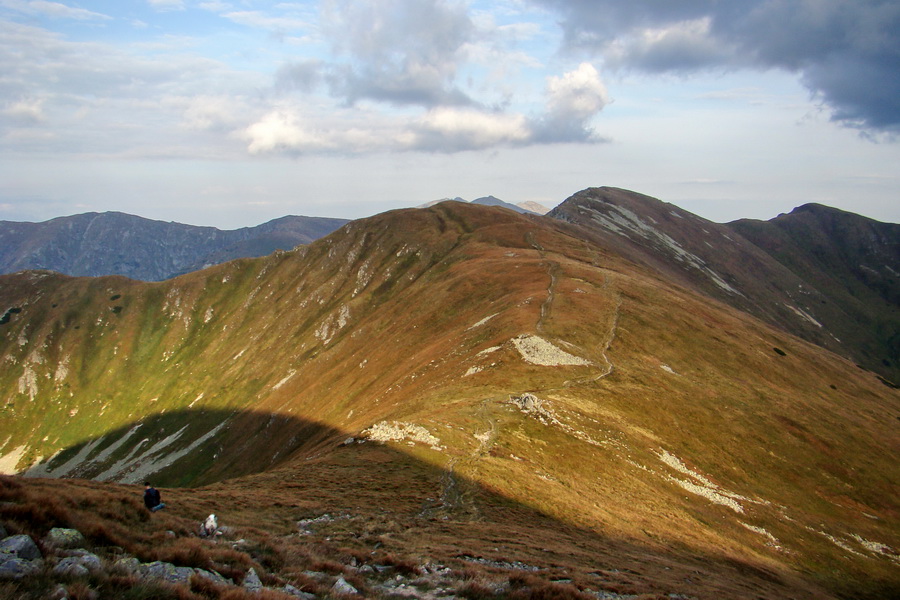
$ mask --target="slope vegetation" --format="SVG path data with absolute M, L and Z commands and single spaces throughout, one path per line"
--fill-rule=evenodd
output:
M 191 494 L 242 499 L 235 511 L 264 512 L 276 496 L 281 517 L 296 511 L 289 488 L 363 515 L 371 527 L 395 532 L 394 543 L 423 554 L 449 553 L 454 538 L 460 548 L 504 548 L 506 560 L 537 560 L 541 543 L 559 562 L 586 575 L 596 557 L 645 576 L 642 590 L 710 597 L 821 597 L 831 594 L 878 595 L 897 588 L 898 509 L 899 393 L 849 361 L 697 292 L 690 278 L 653 267 L 653 256 L 604 242 L 576 225 L 489 207 L 447 202 L 428 209 L 397 211 L 355 222 L 308 246 L 262 258 L 235 261 L 157 284 L 114 278 L 84 279 L 34 271 L 0 277 L 0 297 L 8 309 L 0 329 L 2 462 L 8 471 L 133 483 L 150 476 L 163 485 L 208 486 Z M 536 523 L 544 533 L 556 530 L 569 542 L 514 541 Z M 732 582 L 726 588 L 684 583 L 689 570 Z M 396 515 L 376 510 L 396 505 Z
M 666 277 L 756 316 L 784 330 L 843 355 L 887 378 L 886 384 L 900 379 L 900 225 L 880 223 L 852 214 L 811 204 L 769 222 L 739 221 L 729 224 L 717 224 L 651 197 L 615 188 L 591 188 L 575 194 L 548 215 L 584 227 L 588 236 L 610 249 L 648 266 Z

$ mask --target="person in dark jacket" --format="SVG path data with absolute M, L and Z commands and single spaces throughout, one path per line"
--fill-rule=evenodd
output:
M 161 502 L 161 496 L 159 491 L 152 487 L 149 482 L 145 482 L 144 502 L 146 507 L 152 512 L 155 512 L 165 507 L 165 504 Z

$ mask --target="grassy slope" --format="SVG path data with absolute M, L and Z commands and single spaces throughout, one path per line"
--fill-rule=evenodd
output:
M 5 303 L 21 308 L 1 330 L 0 397 L 5 398 L 2 453 L 26 445 L 20 465 L 111 432 L 94 449 L 94 457 L 142 420 L 141 434 L 111 453 L 105 465 L 128 454 L 142 438 L 154 444 L 189 424 L 189 431 L 167 448 L 171 452 L 225 422 L 218 435 L 154 477 L 167 484 L 197 484 L 282 466 L 280 470 L 217 485 L 222 492 L 196 492 L 198 499 L 243 493 L 250 514 L 271 498 L 253 496 L 286 478 L 307 478 L 309 465 L 323 460 L 324 480 L 311 479 L 331 501 L 361 492 L 345 482 L 366 479 L 372 505 L 395 501 L 385 479 L 403 487 L 425 468 L 433 493 L 416 492 L 408 501 L 419 506 L 430 497 L 474 540 L 485 518 L 521 534 L 532 513 L 576 529 L 581 544 L 596 540 L 638 548 L 648 556 L 711 557 L 773 572 L 793 594 L 819 582 L 837 591 L 847 585 L 858 592 L 896 584 L 896 556 L 866 549 L 854 536 L 898 549 L 897 393 L 846 361 L 670 283 L 581 239 L 570 227 L 480 207 L 446 204 L 426 211 L 399 211 L 357 223 L 301 251 L 232 263 L 155 285 L 110 278 L 87 280 L 28 274 L 2 278 Z M 365 462 L 342 464 L 348 475 L 332 478 L 347 451 L 338 442 L 381 420 L 400 420 L 422 425 L 441 440 L 442 451 L 420 444 L 400 445 L 415 461 L 390 455 L 377 471 Z M 538 334 L 593 364 L 574 367 L 543 367 L 524 362 L 509 340 L 520 334 Z M 517 410 L 509 398 L 530 391 L 547 402 L 542 420 Z M 729 492 L 742 511 L 709 501 Z M 523 510 L 507 520 L 492 507 L 505 504 Z M 57 466 L 76 453 L 74 448 L 50 463 Z

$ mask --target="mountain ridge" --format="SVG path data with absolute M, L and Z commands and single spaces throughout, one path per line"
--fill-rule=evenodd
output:
M 347 220 L 315 217 L 281 217 L 258 226 L 229 230 L 152 220 L 119 212 L 91 213 L 62 217 L 39 223 L 0 221 L 0 274 L 33 269 L 47 269 L 75 276 L 121 275 L 147 281 L 159 281 L 213 264 L 247 256 L 261 256 L 279 249 L 289 249 L 301 243 L 307 243 L 342 226 Z
M 842 354 L 893 381 L 900 381 L 900 276 L 900 225 L 886 224 L 836 209 L 806 205 L 770 221 L 739 221 L 720 225 L 652 197 L 616 188 L 589 188 L 570 197 L 547 215 L 579 225 L 598 237 L 599 241 L 689 287 L 752 314 L 791 333 Z M 813 235 L 805 228 L 788 226 L 802 215 L 827 215 L 832 228 L 827 234 L 820 225 Z M 817 259 L 815 255 L 828 255 L 828 261 Z M 853 233 L 839 236 L 838 229 Z
M 237 260 L 155 284 L 114 277 L 93 279 L 32 272 L 0 277 L 2 301 L 19 309 L 0 328 L 0 425 L 7 436 L 0 452 L 16 469 L 60 477 L 109 473 L 111 482 L 151 477 L 163 485 L 250 489 L 258 482 L 302 477 L 305 464 L 341 465 L 347 475 L 369 481 L 366 491 L 389 505 L 395 490 L 417 478 L 400 456 L 376 458 L 379 443 L 440 470 L 438 490 L 409 500 L 424 510 L 423 531 L 436 531 L 444 520 L 479 525 L 479 514 L 503 515 L 503 502 L 526 506 L 563 523 L 618 539 L 700 556 L 737 557 L 830 590 L 896 585 L 898 491 L 896 419 L 899 395 L 849 361 L 712 298 L 617 250 L 623 239 L 585 236 L 584 226 L 490 207 L 448 201 L 431 208 L 399 210 L 354 222 L 307 246 L 261 258 Z M 366 465 L 377 459 L 395 479 L 371 481 Z M 295 426 L 298 419 L 329 433 L 321 439 Z M 495 493 L 489 507 L 464 481 Z M 785 587 L 784 598 L 803 587 Z

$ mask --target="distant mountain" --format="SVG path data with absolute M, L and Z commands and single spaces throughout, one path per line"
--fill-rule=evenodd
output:
M 491 195 L 492 196 L 481 197 L 471 201 L 472 204 L 488 206 L 497 206 L 525 214 L 535 214 L 544 215 L 550 210 L 542 205 L 532 201 L 523 202 L 515 204 L 509 203 L 499 199 Z M 428 202 L 417 207 L 418 208 L 427 208 L 445 201 L 470 202 L 460 197 L 446 198 Z
M 348 221 L 340 219 L 294 216 L 283 217 L 255 227 L 227 230 L 151 220 L 118 212 L 80 214 L 39 223 L 0 221 L 0 273 L 10 273 L 23 270 L 44 269 L 75 276 L 120 275 L 146 281 L 159 281 L 197 269 L 237 258 L 263 256 L 280 249 L 285 250 L 313 241 L 337 229 Z
M 900 381 L 900 225 L 881 223 L 839 210 L 809 204 L 769 222 L 752 221 L 718 224 L 651 197 L 626 190 L 604 187 L 581 190 L 550 212 L 548 216 L 583 226 L 598 242 L 635 261 L 647 265 L 668 278 L 749 313 L 798 336 L 843 355 L 893 381 Z

